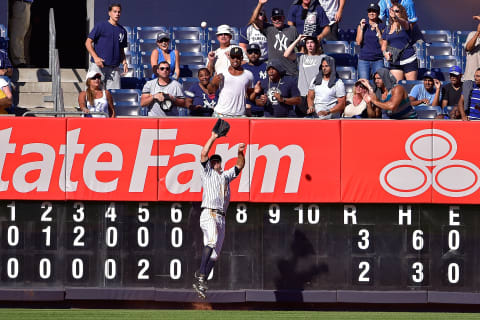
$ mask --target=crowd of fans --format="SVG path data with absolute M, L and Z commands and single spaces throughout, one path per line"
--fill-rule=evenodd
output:
M 170 49 L 170 35 L 166 32 L 159 32 L 156 38 L 157 48 L 152 51 L 150 58 L 153 75 L 143 88 L 140 105 L 148 110 L 148 115 L 158 117 L 172 116 L 259 117 L 305 117 L 325 119 L 344 117 L 408 119 L 417 118 L 418 107 L 429 106 L 442 108 L 438 118 L 469 119 L 480 119 L 480 16 L 473 16 L 479 23 L 476 31 L 470 33 L 465 44 L 466 66 L 464 74 L 460 66 L 452 66 L 449 71 L 450 82 L 442 85 L 435 72 L 428 71 L 423 74 L 423 83 L 415 85 L 409 92 L 399 84 L 399 80 L 417 80 L 419 67 L 415 43 L 423 40 L 418 24 L 413 0 L 383 0 L 367 5 L 365 18 L 361 19 L 356 29 L 356 43 L 359 47 L 357 71 L 359 76 L 352 93 L 347 94 L 344 83 L 337 73 L 335 58 L 323 54 L 322 44 L 323 40 L 338 40 L 338 31 L 346 0 L 294 0 L 286 15 L 283 8 L 273 8 L 269 19 L 264 7 L 268 0 L 258 0 L 246 27 L 241 29 L 239 45 L 232 44 L 233 30 L 229 25 L 219 25 L 216 32 L 219 48 L 207 54 L 207 63 L 198 73 L 198 82 L 185 91 L 179 82 L 181 57 L 178 51 Z M 120 77 L 129 70 L 124 50 L 127 46 L 127 32 L 119 23 L 121 12 L 121 4 L 111 4 L 108 10 L 109 20 L 96 24 L 84 44 L 91 56 L 85 91 L 80 92 L 78 101 L 80 109 L 87 114 L 91 111 L 102 112 L 115 116 L 110 89 L 120 89 Z M 0 112 L 12 102 L 8 77 L 11 73 L 12 67 L 6 54 L 0 54 Z

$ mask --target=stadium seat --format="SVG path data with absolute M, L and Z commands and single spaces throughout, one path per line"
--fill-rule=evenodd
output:
M 180 63 L 183 64 L 187 64 L 191 65 L 192 64 L 201 65 L 205 65 L 206 63 L 206 54 L 202 52 L 179 52 L 180 59 Z
M 174 43 L 174 48 L 180 52 L 194 52 L 198 53 L 201 52 L 205 52 L 206 48 L 205 42 L 202 40 L 175 40 Z
M 140 65 L 146 64 L 150 65 L 150 58 L 152 51 L 140 51 L 138 55 L 138 64 L 142 64 Z
M 355 67 L 347 66 L 339 66 L 335 68 L 337 69 L 336 70 L 342 80 L 357 80 L 357 72 Z
M 125 55 L 129 68 L 134 65 L 137 64 L 136 58 L 137 58 L 135 53 L 130 50 L 126 49 L 124 51 Z
M 141 115 L 140 99 L 141 91 L 134 89 L 111 89 L 110 91 L 112 95 L 114 103 L 115 112 L 117 116 L 137 116 Z
M 127 33 L 127 37 L 128 45 L 131 51 L 134 47 L 136 39 L 135 33 L 130 26 L 122 26 L 126 29 Z
M 456 56 L 450 55 L 448 56 L 428 56 L 427 61 L 427 68 L 431 69 L 436 68 L 445 68 L 450 67 L 456 65 L 460 66 L 461 64 L 461 59 Z
M 145 79 L 140 79 L 136 77 L 121 77 L 121 89 L 136 89 L 141 90 L 143 87 L 145 83 Z
M 444 55 L 448 56 L 450 55 L 454 55 L 456 51 L 454 46 L 450 43 L 446 42 L 437 42 L 433 43 L 427 43 L 425 46 L 425 55 L 428 56 L 439 56 Z
M 323 51 L 327 53 L 345 53 L 349 54 L 350 52 L 350 46 L 349 42 L 345 41 L 324 41 L 326 42 L 322 43 Z
M 217 41 L 216 33 L 217 31 L 217 27 L 210 27 L 204 32 L 206 32 L 205 36 L 205 40 L 211 41 L 213 40 Z M 234 41 L 238 42 L 239 38 L 239 29 L 231 26 L 233 32 L 232 41 Z
M 356 80 L 341 80 L 343 81 L 346 93 L 352 93 L 353 91 L 353 90 Z
M 200 27 L 172 27 L 171 30 L 172 38 L 175 40 L 205 40 L 205 36 L 204 29 Z
M 356 67 L 358 62 L 358 60 L 357 56 L 355 56 L 345 53 L 324 53 L 334 58 L 336 63 L 336 66 L 347 66 Z
M 2 24 L 0 24 L 0 37 L 5 38 L 7 38 L 7 31 L 6 27 Z
M 184 91 L 189 90 L 190 87 L 194 84 L 199 82 L 198 78 L 194 77 L 182 77 L 184 78 L 179 78 L 179 82 L 182 83 L 183 89 Z
M 419 64 L 419 68 L 426 68 L 426 60 L 425 47 L 425 43 L 422 41 L 417 41 L 414 45 L 416 51 L 417 57 Z
M 434 119 L 436 118 L 438 114 L 442 114 L 442 108 L 439 106 L 431 107 L 433 106 L 419 106 L 415 107 L 416 114 L 417 112 L 418 119 Z
M 153 71 L 151 66 L 149 65 L 151 64 L 142 64 L 144 65 L 139 65 L 139 67 L 137 70 L 137 77 L 142 78 L 144 78 L 148 80 L 152 78 Z
M 156 41 L 157 34 L 161 32 L 168 32 L 170 35 L 170 30 L 168 27 L 162 26 L 140 26 L 135 29 L 136 36 L 135 34 L 137 43 L 140 39 L 146 40 L 149 39 L 152 39 Z
M 458 56 L 464 56 L 465 54 L 464 46 L 466 42 L 468 35 L 471 31 L 457 31 L 453 33 L 453 41 L 456 47 L 457 52 L 455 54 Z
M 403 86 L 407 93 L 407 95 L 409 95 L 411 90 L 414 86 L 418 84 L 422 84 L 424 82 L 420 80 L 402 80 L 397 83 Z
M 350 48 L 350 52 L 354 55 L 358 55 L 360 52 L 360 45 L 359 45 L 354 41 L 352 41 L 350 45 L 351 46 Z
M 198 77 L 198 70 L 204 67 L 205 66 L 193 65 L 181 65 L 180 68 L 180 77 L 183 78 L 193 77 L 196 78 Z
M 448 30 L 421 30 L 421 32 L 423 36 L 426 43 L 441 42 L 447 42 L 451 43 L 452 41 L 452 35 L 450 31 Z
M 351 42 L 356 40 L 356 29 L 346 29 L 348 30 L 339 29 L 339 38 L 342 42 L 343 41 Z
M 207 43 L 207 53 L 211 51 L 215 51 L 219 46 L 219 42 L 216 40 L 212 40 Z M 238 42 L 236 41 L 231 41 L 231 44 L 234 45 L 238 45 Z
M 139 39 L 137 42 L 136 52 L 142 52 L 142 51 L 146 52 L 150 52 L 153 50 L 157 48 L 156 39 Z
M 449 67 L 445 67 L 447 68 L 433 68 L 431 71 L 435 73 L 437 75 L 437 79 L 441 81 L 445 81 L 449 82 L 450 77 L 449 76 Z

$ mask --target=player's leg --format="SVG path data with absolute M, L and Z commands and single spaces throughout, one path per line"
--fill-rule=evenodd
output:
M 223 244 L 225 236 L 225 217 L 221 216 L 217 216 L 216 223 L 217 233 L 218 235 L 216 245 L 214 250 L 213 251 L 207 264 L 206 272 L 205 274 L 207 278 L 214 266 L 219 257 Z
M 208 263 L 213 252 L 217 241 L 218 236 L 215 219 L 215 214 L 208 209 L 203 209 L 200 218 L 200 226 L 202 230 L 204 238 L 204 247 L 202 251 L 202 256 L 200 268 L 195 274 L 195 278 L 196 282 L 192 285 L 201 298 L 205 298 L 205 293 L 208 288 L 207 286 L 206 275 Z

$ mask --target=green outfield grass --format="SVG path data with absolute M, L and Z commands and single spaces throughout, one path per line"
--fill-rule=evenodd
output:
M 227 311 L 193 310 L 120 310 L 116 309 L 112 310 L 104 309 L 100 310 L 88 309 L 69 309 L 65 310 L 39 309 L 0 309 L 0 319 L 11 320 L 66 319 L 72 320 L 77 319 L 97 319 L 108 320 L 106 319 L 119 320 L 124 319 L 133 320 L 137 319 L 144 320 L 154 319 L 156 320 L 171 319 L 178 320 L 185 319 L 192 320 L 197 319 L 220 320 L 249 319 L 247 320 L 260 319 L 315 319 L 338 320 L 342 319 L 353 320 L 444 320 L 460 319 L 464 320 L 473 319 L 480 319 L 480 314 L 464 313 L 418 313 L 406 312 L 402 313 L 398 312 L 333 312 L 311 311 Z

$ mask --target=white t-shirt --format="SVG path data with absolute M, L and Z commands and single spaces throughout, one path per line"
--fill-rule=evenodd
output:
M 94 112 L 104 112 L 109 115 L 108 105 L 108 101 L 107 99 L 105 90 L 103 90 L 103 94 L 101 98 L 94 99 L 94 105 L 92 106 L 88 100 L 87 98 L 86 101 L 86 105 L 89 111 Z M 91 117 L 104 117 L 103 115 L 95 114 L 96 115 L 91 115 Z
M 233 76 L 227 69 L 227 72 L 223 73 L 224 78 L 220 85 L 220 91 L 218 101 L 214 111 L 217 113 L 228 116 L 242 116 L 245 114 L 246 96 L 246 88 L 252 88 L 254 79 L 253 75 L 249 70 L 245 70 L 241 75 Z
M 467 52 L 466 55 L 466 64 L 465 71 L 463 77 L 463 81 L 468 80 L 474 80 L 474 76 L 476 69 L 480 67 L 480 38 L 477 38 L 475 45 L 474 43 L 474 48 L 471 52 Z M 465 42 L 464 47 L 465 47 L 468 42 L 472 39 L 475 34 L 475 30 L 474 32 L 469 33 Z
M 360 103 L 358 105 L 354 105 L 353 100 L 354 93 L 348 93 L 347 95 L 346 102 L 346 106 L 343 113 L 342 117 L 353 117 L 357 115 L 361 115 L 362 113 L 367 107 L 366 101 L 362 99 Z
M 327 16 L 330 21 L 330 25 L 334 23 L 335 23 L 335 15 L 338 11 L 339 7 L 339 0 L 319 0 L 319 1 L 325 12 Z
M 321 85 L 314 85 L 315 80 L 314 78 L 311 82 L 309 90 L 314 90 L 315 92 L 314 104 L 316 112 L 322 111 L 330 109 L 338 103 L 337 99 L 346 95 L 344 84 L 342 80 L 338 79 L 333 87 L 329 88 L 328 85 L 328 81 L 322 81 Z M 320 116 L 321 119 L 326 119 L 338 117 L 337 114 L 332 114 L 325 116 Z
M 216 58 L 214 66 L 215 73 L 219 74 L 222 73 L 228 72 L 228 69 L 230 65 L 230 61 L 228 53 L 230 52 L 231 48 L 236 47 L 240 47 L 236 45 L 231 45 L 226 48 L 219 48 L 215 50 L 215 58 Z M 243 60 L 247 62 L 248 62 L 248 58 L 246 54 L 242 48 L 243 56 L 244 56 Z

